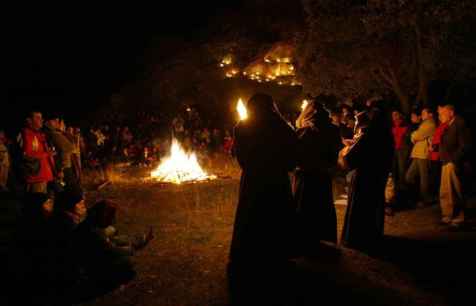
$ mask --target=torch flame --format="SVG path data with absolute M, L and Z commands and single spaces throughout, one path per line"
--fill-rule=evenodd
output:
M 216 176 L 207 174 L 200 166 L 194 153 L 188 154 L 182 148 L 177 140 L 173 138 L 170 156 L 166 157 L 156 169 L 151 172 L 151 177 L 163 182 L 166 182 L 178 184 L 189 181 L 200 181 L 217 178 Z
M 248 117 L 247 109 L 246 108 L 241 98 L 238 101 L 237 106 L 236 108 L 239 115 L 240 121 L 242 120 L 246 120 Z
M 301 109 L 304 110 L 307 106 L 309 103 L 306 99 L 302 101 Z

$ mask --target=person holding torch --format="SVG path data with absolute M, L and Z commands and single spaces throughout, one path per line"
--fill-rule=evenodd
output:
M 294 210 L 290 181 L 288 173 L 295 167 L 295 151 L 297 140 L 295 133 L 282 117 L 271 96 L 264 94 L 255 94 L 248 102 L 246 106 L 242 102 L 238 104 L 237 109 L 242 116 L 234 131 L 234 153 L 242 170 L 238 204 L 235 220 L 230 253 L 230 268 L 240 267 L 251 267 L 257 264 L 262 267 L 265 262 L 270 263 L 280 262 L 287 259 L 292 251 L 291 243 L 293 239 L 294 217 Z
M 313 101 L 309 101 L 302 111 L 297 121 L 298 148 L 297 161 L 297 166 L 294 177 L 293 189 L 297 208 L 299 224 L 299 238 L 302 249 L 306 254 L 311 255 L 319 248 L 319 241 L 322 240 L 337 243 L 337 223 L 332 191 L 332 172 L 336 169 L 338 153 L 341 145 L 339 129 L 330 122 L 328 111 L 324 109 L 321 102 L 325 102 L 326 96 L 319 96 Z

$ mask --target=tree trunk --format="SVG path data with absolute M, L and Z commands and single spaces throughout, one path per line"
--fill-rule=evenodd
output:
M 422 107 L 428 107 L 428 81 L 424 65 L 423 58 L 423 52 L 421 32 L 419 27 L 417 23 L 415 25 L 416 51 L 416 54 L 418 70 L 418 89 L 417 102 L 421 103 Z
M 399 100 L 401 109 L 404 114 L 409 115 L 411 111 L 411 107 L 410 100 L 407 94 L 405 94 L 401 87 L 400 83 L 394 70 L 392 66 L 388 62 L 380 66 L 377 70 L 380 75 L 382 81 L 387 84 L 387 87 L 393 90 L 393 91 Z
M 395 93 L 398 98 L 399 99 L 402 112 L 406 115 L 409 115 L 411 111 L 411 106 L 410 101 L 408 95 L 407 95 L 403 92 L 399 86 L 393 86 L 394 93 Z

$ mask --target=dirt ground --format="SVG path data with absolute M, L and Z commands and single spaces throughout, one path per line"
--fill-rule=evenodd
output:
M 105 295 L 81 304 L 85 306 L 166 305 L 230 305 L 230 300 L 227 288 L 226 267 L 238 190 L 238 179 L 228 178 L 205 183 L 176 186 L 166 186 L 151 182 L 129 181 L 118 181 L 98 192 L 89 192 L 89 200 L 109 198 L 119 203 L 118 226 L 120 233 L 133 235 L 144 232 L 152 225 L 157 236 L 146 249 L 136 254 L 133 259 L 138 274 L 134 280 Z M 315 294 L 315 289 L 332 287 L 331 291 L 349 294 L 343 301 L 356 305 L 459 305 L 468 297 L 471 287 L 463 278 L 474 275 L 474 251 L 470 250 L 476 239 L 474 227 L 458 232 L 451 232 L 439 225 L 439 208 L 434 207 L 404 211 L 386 219 L 386 241 L 382 252 L 370 256 L 349 250 L 332 248 L 332 252 L 324 253 L 323 258 L 298 260 L 298 266 L 301 272 L 300 301 L 295 303 L 312 305 L 320 301 Z M 339 233 L 341 229 L 346 206 L 337 206 Z M 336 251 L 341 259 L 334 261 Z M 320 281 L 316 281 L 316 275 L 321 275 Z
M 182 306 L 230 305 L 231 301 L 226 270 L 239 183 L 236 173 L 221 176 L 217 180 L 198 184 L 166 185 L 142 180 L 140 174 L 146 169 L 133 172 L 125 170 L 113 177 L 113 183 L 97 191 L 90 187 L 86 195 L 89 204 L 104 198 L 112 199 L 118 203 L 119 207 L 117 228 L 121 234 L 134 235 L 143 233 L 153 226 L 156 238 L 143 250 L 131 257 L 138 275 L 133 280 L 103 295 L 81 302 L 79 306 L 168 306 Z M 471 201 L 468 211 L 468 226 L 461 231 L 453 232 L 439 225 L 439 206 L 399 211 L 394 217 L 386 217 L 385 232 L 386 238 L 380 252 L 373 254 L 365 254 L 336 246 L 323 245 L 321 254 L 314 258 L 298 258 L 292 273 L 277 275 L 280 288 L 271 291 L 259 290 L 261 294 L 275 297 L 280 303 L 269 302 L 270 305 L 315 305 L 319 304 L 376 305 L 465 305 L 473 298 L 476 251 L 475 201 Z M 340 234 L 346 206 L 337 205 L 338 229 Z M 242 305 L 252 305 L 257 304 L 253 301 Z M 6 223 L 2 221 L 2 228 L 6 228 Z M 2 211 L 2 218 L 7 214 Z

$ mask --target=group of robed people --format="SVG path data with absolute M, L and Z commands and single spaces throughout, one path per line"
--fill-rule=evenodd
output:
M 353 139 L 347 146 L 343 146 L 338 127 L 332 124 L 325 106 L 326 96 L 318 96 L 305 107 L 296 122 L 296 129 L 283 119 L 271 96 L 264 94 L 256 94 L 247 102 L 248 118 L 239 122 L 235 128 L 234 152 L 242 170 L 239 194 L 230 254 L 230 268 L 242 267 L 255 263 L 260 265 L 278 263 L 301 255 L 317 255 L 322 241 L 337 243 L 337 224 L 332 187 L 333 176 L 339 168 L 352 173 L 348 196 L 348 203 L 341 240 L 342 245 L 356 249 L 369 250 L 377 246 L 383 235 L 385 188 L 392 162 L 393 148 L 390 121 L 378 101 L 356 115 L 356 125 Z

